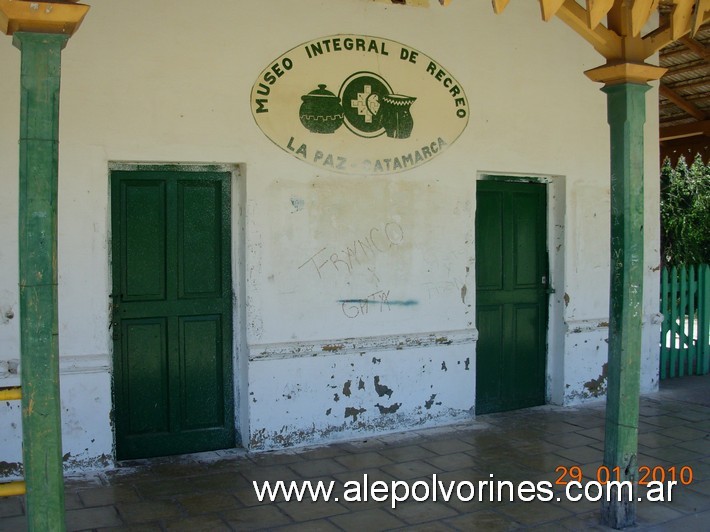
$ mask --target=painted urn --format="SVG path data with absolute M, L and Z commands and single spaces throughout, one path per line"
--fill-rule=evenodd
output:
M 301 97 L 302 101 L 299 111 L 299 115 L 302 125 L 312 132 L 323 134 L 332 134 L 343 124 L 344 118 L 343 108 L 342 108 L 339 97 L 327 90 L 325 84 L 319 84 L 318 88 Z
M 379 110 L 378 110 L 381 123 L 388 137 L 392 138 L 405 139 L 410 136 L 414 125 L 413 118 L 411 115 L 410 108 L 416 97 L 397 94 L 388 94 L 381 98 Z

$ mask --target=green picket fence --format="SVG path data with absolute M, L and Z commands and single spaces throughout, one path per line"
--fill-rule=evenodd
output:
M 710 373 L 710 265 L 697 266 L 663 268 L 661 283 L 661 306 L 660 310 L 664 317 L 661 333 L 660 379 L 689 375 L 702 375 Z

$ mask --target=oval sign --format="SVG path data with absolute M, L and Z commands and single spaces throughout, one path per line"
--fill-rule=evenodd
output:
M 441 64 L 414 48 L 384 38 L 356 35 L 335 35 L 310 41 L 293 48 L 268 65 L 259 76 L 252 89 L 251 108 L 257 125 L 274 143 L 295 157 L 322 169 L 351 174 L 388 174 L 412 169 L 441 154 L 460 136 L 468 123 L 469 107 L 463 88 Z

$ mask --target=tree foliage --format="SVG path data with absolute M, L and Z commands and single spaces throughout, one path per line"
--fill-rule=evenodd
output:
M 675 169 L 667 157 L 661 169 L 661 237 L 662 259 L 665 264 L 670 266 L 685 264 L 710 264 L 710 165 L 704 164 L 700 155 L 696 155 L 692 164 L 688 166 L 684 157 L 680 157 Z

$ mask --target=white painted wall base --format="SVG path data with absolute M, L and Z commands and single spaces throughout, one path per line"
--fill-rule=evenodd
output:
M 105 468 L 113 465 L 113 435 L 111 417 L 112 404 L 111 391 L 110 359 L 107 354 L 86 356 L 60 356 L 60 386 L 62 425 L 63 459 L 66 472 Z M 20 401 L 0 403 L 0 478 L 21 479 L 22 449 L 22 426 Z M 20 386 L 19 375 L 6 373 L 0 376 L 0 386 Z
M 327 355 L 285 359 L 261 360 L 251 364 L 249 402 L 251 432 L 248 446 L 254 451 L 326 442 L 418 427 L 439 425 L 472 418 L 475 399 L 474 343 L 452 340 L 450 336 L 437 335 L 429 346 L 398 349 L 349 349 Z

